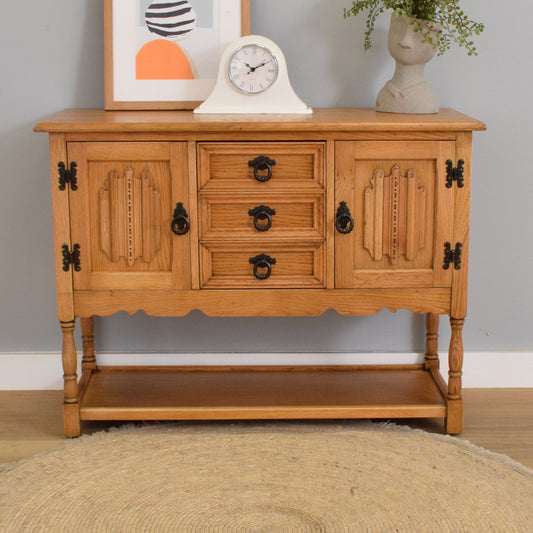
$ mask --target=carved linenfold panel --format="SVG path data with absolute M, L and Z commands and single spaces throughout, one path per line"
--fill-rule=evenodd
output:
M 393 165 L 390 176 L 385 176 L 385 171 L 381 169 L 375 170 L 369 186 L 364 191 L 364 247 L 375 261 L 380 261 L 384 256 L 388 256 L 392 264 L 396 263 L 399 257 L 403 256 L 410 261 L 414 260 L 423 249 L 425 241 L 426 221 L 425 213 L 426 205 L 426 191 L 417 177 L 414 169 L 409 169 L 406 176 L 401 176 L 399 166 Z
M 114 169 L 109 174 L 103 188 L 99 190 L 99 207 L 100 245 L 102 250 L 112 262 L 117 262 L 123 257 L 129 266 L 134 265 L 138 258 L 147 263 L 151 262 L 160 247 L 161 242 L 160 214 L 160 191 L 154 186 L 154 182 L 147 169 L 143 169 L 140 176 L 135 176 L 133 168 L 127 167 L 121 177 Z

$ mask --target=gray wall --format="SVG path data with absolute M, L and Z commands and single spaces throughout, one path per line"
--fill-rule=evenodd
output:
M 32 133 L 33 124 L 62 108 L 103 106 L 103 41 L 101 0 L 21 0 L 11 5 L 13 20 L 0 31 L 1 98 L 0 143 L 1 186 L 0 201 L 1 288 L 0 313 L 0 352 L 59 351 L 60 337 L 56 319 L 47 135 Z M 533 55 L 530 36 L 533 5 L 530 0 L 514 0 L 512 24 L 493 0 L 463 0 L 464 8 L 475 19 L 485 21 L 487 30 L 478 40 L 479 57 L 473 58 L 456 49 L 428 65 L 426 77 L 440 93 L 443 106 L 456 108 L 487 123 L 488 132 L 475 134 L 472 214 L 469 318 L 465 332 L 465 350 L 533 350 L 532 211 L 533 185 L 530 154 L 533 144 L 531 97 Z M 420 351 L 423 346 L 423 318 L 401 311 L 394 315 L 385 310 L 375 317 L 341 317 L 331 310 L 322 317 L 278 319 L 239 319 L 209 318 L 197 311 L 182 319 L 154 319 L 139 313 L 132 317 L 122 314 L 97 322 L 99 351 L 185 351 Z M 305 101 L 314 107 L 372 107 L 377 91 L 392 73 L 393 65 L 384 45 L 387 22 L 385 18 L 377 25 L 374 48 L 365 53 L 362 48 L 362 20 L 343 20 L 342 9 L 349 0 L 252 0 L 252 31 L 274 39 L 285 52 L 294 88 Z M 442 326 L 443 342 L 447 341 L 447 328 Z

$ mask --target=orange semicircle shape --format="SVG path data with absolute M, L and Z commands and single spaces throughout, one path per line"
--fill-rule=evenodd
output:
M 156 39 L 144 45 L 139 51 L 136 56 L 136 80 L 166 80 L 195 79 L 188 59 L 183 51 L 176 43 L 161 39 Z

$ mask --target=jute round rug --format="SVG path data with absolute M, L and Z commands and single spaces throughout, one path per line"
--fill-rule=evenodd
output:
M 533 471 L 519 464 L 455 438 L 434 435 L 397 425 L 350 422 L 183 423 L 130 426 L 72 440 L 59 448 L 0 469 L 0 532 L 11 532 L 315 532 L 531 532 L 533 528 Z

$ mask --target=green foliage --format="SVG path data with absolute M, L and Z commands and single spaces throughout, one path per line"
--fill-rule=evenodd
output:
M 472 39 L 474 35 L 478 35 L 484 30 L 484 25 L 470 20 L 465 14 L 459 5 L 459 0 L 358 0 L 353 2 L 351 8 L 344 8 L 344 18 L 357 15 L 363 11 L 368 10 L 364 44 L 365 51 L 371 47 L 371 38 L 377 17 L 386 10 L 391 10 L 399 15 L 404 15 L 411 18 L 411 24 L 416 25 L 415 32 L 421 32 L 421 42 L 430 42 L 440 55 L 448 50 L 453 42 L 466 49 L 468 55 L 478 55 Z M 434 31 L 437 25 L 438 30 Z

